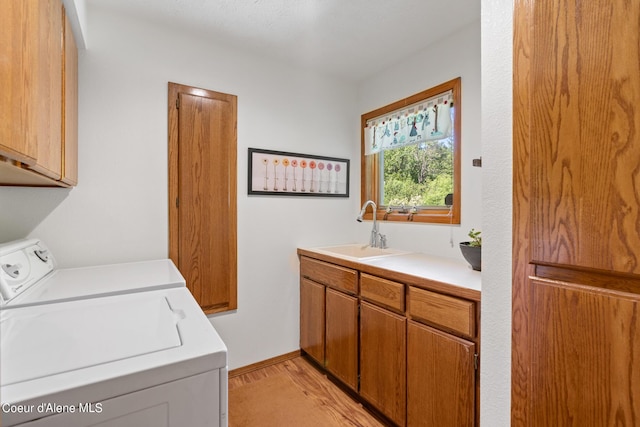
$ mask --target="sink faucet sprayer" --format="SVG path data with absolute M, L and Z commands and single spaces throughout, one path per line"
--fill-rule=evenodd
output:
M 386 236 L 380 233 L 379 234 L 377 223 L 377 207 L 375 203 L 371 200 L 367 200 L 363 205 L 357 219 L 358 223 L 363 221 L 363 216 L 368 206 L 371 205 L 373 210 L 373 227 L 371 233 L 370 242 L 370 246 L 373 247 L 378 248 L 378 247 L 383 249 L 386 248 Z

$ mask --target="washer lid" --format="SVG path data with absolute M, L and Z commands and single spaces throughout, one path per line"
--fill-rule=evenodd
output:
M 2 377 L 0 381 L 3 386 L 120 360 L 161 351 L 181 345 L 177 324 L 180 319 L 171 309 L 166 298 L 160 295 L 147 299 L 117 303 L 112 300 L 97 302 L 89 306 L 77 306 L 62 310 L 51 310 L 45 313 L 34 311 L 11 317 L 2 323 L 2 342 L 9 342 L 10 352 L 2 352 Z
M 3 402 L 31 402 L 54 401 L 58 403 L 80 399 L 93 402 L 226 366 L 226 347 L 211 324 L 186 288 L 171 289 L 5 310 L 0 312 L 0 383 Z

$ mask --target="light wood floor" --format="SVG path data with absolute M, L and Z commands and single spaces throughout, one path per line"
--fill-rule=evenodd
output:
M 379 427 L 385 425 L 368 412 L 361 404 L 357 402 L 332 382 L 305 359 L 301 356 L 253 371 L 229 378 L 229 391 L 239 386 L 257 381 L 266 377 L 283 373 L 289 376 L 294 383 L 299 386 L 307 397 L 320 403 L 328 410 L 334 413 L 334 418 L 342 421 L 336 421 L 336 426 L 368 427 Z M 233 407 L 234 401 L 229 399 L 229 408 Z M 233 426 L 230 421 L 230 427 L 254 427 L 252 426 Z

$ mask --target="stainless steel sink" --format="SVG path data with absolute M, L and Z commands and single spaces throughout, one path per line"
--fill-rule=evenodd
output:
M 389 248 L 375 248 L 365 244 L 348 244 L 346 245 L 342 245 L 317 248 L 313 249 L 319 252 L 325 252 L 329 254 L 353 259 L 362 260 L 382 257 L 394 255 L 400 255 L 409 253 L 410 252 Z

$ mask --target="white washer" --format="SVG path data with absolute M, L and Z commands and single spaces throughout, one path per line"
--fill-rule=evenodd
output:
M 211 324 L 186 288 L 180 273 L 168 267 L 170 281 L 144 274 L 128 282 L 115 272 L 144 270 L 139 263 L 67 270 L 76 280 L 63 280 L 65 270 L 55 270 L 52 257 L 38 264 L 29 255 L 45 245 L 23 240 L 10 252 L 0 252 L 0 275 L 12 278 L 3 283 L 3 303 L 0 312 L 0 424 L 4 426 L 48 426 L 83 427 L 92 425 L 109 426 L 227 426 L 227 349 Z M 16 269 L 21 280 L 29 286 L 17 282 Z M 52 293 L 54 284 L 61 290 Z

